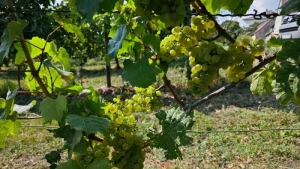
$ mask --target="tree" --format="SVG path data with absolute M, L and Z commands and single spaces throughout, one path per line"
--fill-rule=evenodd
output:
M 243 30 L 240 26 L 239 22 L 235 21 L 231 21 L 227 20 L 223 22 L 220 26 L 224 29 L 225 29 L 228 34 L 236 39 L 242 32 L 243 34 Z M 227 45 L 229 44 L 227 40 L 225 39 L 221 39 L 223 40 L 218 40 L 222 43 Z
M 253 23 L 253 24 L 248 27 L 244 28 L 246 33 L 246 34 L 250 34 L 257 30 L 258 26 L 262 23 L 256 22 Z

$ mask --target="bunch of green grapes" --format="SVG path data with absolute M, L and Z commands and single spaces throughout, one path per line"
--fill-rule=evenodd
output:
M 210 20 L 203 16 L 194 16 L 190 19 L 192 24 L 190 28 L 190 26 L 185 26 L 181 27 L 177 26 L 172 29 L 172 34 L 166 37 L 162 40 L 160 45 L 161 49 L 159 55 L 161 59 L 167 62 L 171 62 L 174 59 L 180 56 L 181 56 L 182 53 L 188 56 L 191 49 L 189 48 L 192 48 L 198 45 L 198 42 L 202 41 L 203 39 L 211 37 L 214 34 L 215 30 L 215 26 L 214 22 Z
M 82 154 L 78 153 L 73 153 L 72 155 L 72 159 L 77 161 L 81 164 L 80 165 L 85 167 L 92 163 L 92 161 L 96 159 L 97 158 L 104 158 L 108 159 L 110 154 L 111 149 L 110 148 L 105 140 L 102 142 L 92 142 L 93 146 L 87 148 L 87 149 L 86 153 Z
M 123 100 L 122 101 L 121 96 L 117 96 L 117 97 L 113 99 L 114 103 L 108 103 L 105 108 L 105 114 L 110 117 L 113 121 L 120 125 L 123 124 L 134 125 L 135 123 L 135 118 L 132 114 L 136 112 L 139 112 L 146 111 L 150 113 L 158 109 L 163 106 L 163 104 L 160 98 L 161 94 L 161 92 L 160 91 L 156 91 L 152 86 L 147 87 L 149 88 L 135 88 L 135 90 L 136 94 L 130 99 Z
M 141 16 L 150 17 L 151 19 L 152 13 L 153 13 L 158 16 L 158 18 L 168 26 L 174 26 L 178 25 L 183 21 L 186 14 L 185 8 L 184 5 L 183 0 L 134 0 L 136 8 L 136 13 Z
M 199 95 L 209 91 L 208 86 L 212 85 L 213 81 L 217 78 L 218 71 L 221 67 L 222 68 L 226 69 L 232 63 L 232 59 L 228 54 L 224 48 L 218 45 L 213 42 L 199 42 L 197 45 L 192 48 L 189 49 L 189 63 L 192 69 L 191 70 L 191 80 L 188 81 L 188 88 L 192 91 L 194 95 Z
M 169 63 L 170 62 L 174 59 L 181 56 L 182 50 L 182 48 L 180 44 L 175 40 L 175 36 L 173 35 L 169 35 L 162 40 L 160 44 L 160 50 L 159 57 L 163 60 Z
M 249 40 L 245 39 L 247 40 L 242 40 L 242 42 L 237 41 L 236 43 L 229 46 L 228 51 L 233 60 L 233 62 L 231 66 L 226 70 L 226 73 L 230 82 L 237 82 L 241 79 L 244 79 L 245 77 L 245 73 L 249 71 L 253 68 L 253 63 L 255 59 L 255 56 L 246 48 L 249 44 Z
M 114 166 L 120 169 L 141 169 L 144 167 L 143 163 L 145 159 L 145 152 L 143 151 L 144 143 L 143 139 L 140 135 L 139 137 L 136 132 L 131 129 L 133 128 L 129 128 L 125 125 L 121 125 L 119 126 L 118 126 L 114 135 L 110 136 L 108 143 L 114 150 L 111 155 L 111 160 Z
M 191 19 L 191 29 L 195 31 L 195 35 L 199 41 L 202 40 L 204 39 L 202 38 L 209 38 L 215 33 L 216 29 L 215 30 L 215 25 L 214 21 L 210 20 L 205 16 L 193 16 Z
M 149 113 L 150 113 L 157 110 L 161 107 L 163 106 L 162 102 L 159 97 L 160 95 L 161 97 L 161 92 L 159 91 L 157 91 L 151 86 L 147 88 L 143 88 L 137 87 L 135 89 L 136 94 L 132 97 L 131 101 L 129 100 L 127 100 L 128 105 L 127 103 L 126 105 L 128 108 L 131 104 L 136 112 L 146 111 Z M 126 103 L 126 100 L 125 101 Z
M 253 42 L 253 46 L 252 44 L 250 48 L 251 50 L 251 54 L 257 57 L 257 56 L 261 56 L 262 54 L 265 50 L 265 41 L 262 39 L 258 39 L 260 40 L 254 40 Z

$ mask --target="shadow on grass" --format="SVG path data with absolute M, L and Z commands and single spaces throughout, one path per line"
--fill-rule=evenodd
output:
M 242 81 L 236 86 L 218 95 L 199 106 L 196 110 L 197 110 L 206 114 L 212 113 L 217 110 L 221 110 L 229 107 L 233 107 L 246 108 L 252 110 L 258 110 L 271 109 L 276 111 L 285 110 L 285 111 L 292 108 L 292 105 L 288 106 L 283 106 L 279 104 L 274 95 L 270 94 L 271 95 L 265 95 L 261 96 L 257 95 L 253 95 L 250 90 L 250 81 Z M 205 97 L 208 93 L 200 97 L 196 97 L 192 95 L 192 94 L 189 90 L 185 88 L 175 87 L 175 89 L 180 96 L 183 101 L 188 104 L 192 104 L 201 98 Z M 221 78 L 217 84 L 211 88 L 211 92 L 212 92 L 220 88 L 226 84 L 225 79 Z M 172 96 L 164 97 L 164 102 L 167 106 L 175 102 Z M 163 92 L 169 92 L 165 87 Z

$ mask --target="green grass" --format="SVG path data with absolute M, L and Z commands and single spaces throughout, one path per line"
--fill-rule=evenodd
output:
M 164 159 L 162 150 L 154 149 L 149 152 L 146 159 L 145 164 L 145 169 L 158 169 L 162 168 L 173 169 L 185 168 L 190 169 L 204 168 L 208 169 L 221 168 L 267 168 L 299 168 L 300 164 L 300 131 L 264 131 L 262 132 L 234 133 L 189 133 L 194 139 L 193 145 L 182 148 L 184 156 L 184 160 L 173 160 L 169 161 Z M 209 101 L 197 108 L 195 119 L 196 123 L 192 130 L 194 131 L 211 130 L 240 130 L 259 129 L 282 128 L 300 128 L 300 123 L 297 119 L 297 116 L 290 112 L 294 106 L 292 104 L 285 107 L 280 106 L 273 95 L 259 96 L 251 94 L 249 81 L 245 81 L 234 88 Z M 0 168 L 47 168 L 48 164 L 43 158 L 45 154 L 63 146 L 63 141 L 53 137 L 53 134 L 42 128 L 22 127 L 20 134 L 14 137 L 10 137 L 4 150 L 0 150 Z M 186 80 L 185 59 L 181 59 L 171 65 L 168 72 L 168 76 L 174 86 L 175 90 L 179 93 L 182 99 L 191 103 L 199 99 L 192 96 L 190 92 L 186 90 Z M 92 86 L 96 88 L 104 88 L 106 85 L 105 68 L 105 64 L 95 59 L 88 62 L 83 68 L 81 74 L 84 87 Z M 140 126 L 140 130 L 146 131 L 152 125 L 158 124 L 153 114 L 146 114 L 140 113 L 138 116 Z M 117 87 L 123 85 L 121 75 L 123 70 L 117 70 L 114 62 L 112 62 L 112 85 Z M 166 88 L 162 88 L 163 99 L 167 106 L 173 103 L 172 97 Z M 29 121 L 23 120 L 23 125 L 41 125 L 44 123 L 40 120 L 33 120 Z M 225 84 L 227 81 L 221 78 L 216 81 L 216 85 L 210 89 L 214 90 Z M 17 98 L 17 102 L 30 102 L 27 96 Z M 15 76 L 11 77 L 6 74 L 5 79 L 16 81 Z M 157 87 L 163 84 L 161 80 L 154 85 Z M 76 69 L 72 71 L 77 72 L 76 77 L 80 77 Z M 0 80 L 0 90 L 1 86 L 2 80 Z M 79 83 L 81 79 L 77 79 Z

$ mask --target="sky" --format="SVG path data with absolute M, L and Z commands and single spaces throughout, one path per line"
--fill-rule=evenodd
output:
M 275 12 L 279 5 L 279 1 L 281 0 L 254 0 L 251 6 L 247 12 L 247 14 L 253 14 L 254 12 L 253 10 L 255 9 L 259 12 L 257 13 L 265 12 L 267 10 L 271 10 Z M 236 17 L 232 19 L 235 20 L 239 22 L 241 27 L 246 27 L 248 26 L 240 17 Z M 219 16 L 218 21 L 221 22 L 222 22 L 226 20 L 231 20 L 231 17 L 226 17 L 220 18 Z M 224 11 L 223 13 L 229 13 L 225 11 Z

